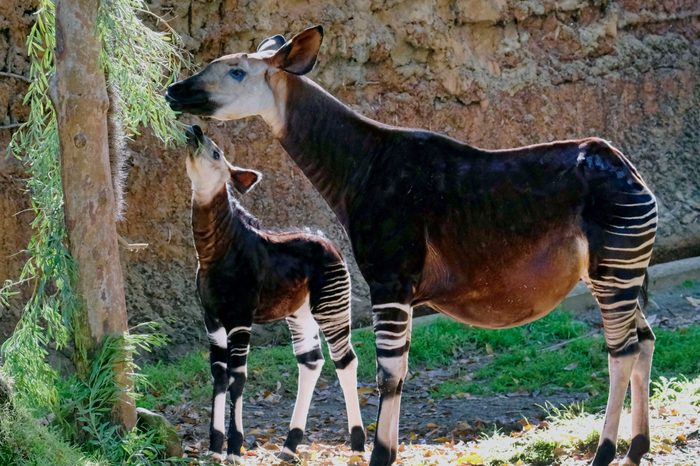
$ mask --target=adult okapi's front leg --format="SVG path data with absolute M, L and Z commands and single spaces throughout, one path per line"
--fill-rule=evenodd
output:
M 373 304 L 373 316 L 377 358 L 377 382 L 380 395 L 379 408 L 374 447 L 369 466 L 386 466 L 391 464 L 395 461 L 397 454 L 400 407 L 402 388 L 408 368 L 408 358 L 412 313 L 410 304 L 398 302 L 384 302 Z
M 228 435 L 227 457 L 230 462 L 240 459 L 244 436 L 243 432 L 242 411 L 243 399 L 242 395 L 247 378 L 247 358 L 249 351 L 249 345 L 251 333 L 251 322 L 245 322 L 231 328 L 228 332 L 228 386 L 230 397 L 230 417 Z
M 223 450 L 225 423 L 225 409 L 226 393 L 228 386 L 227 361 L 228 357 L 227 352 L 227 338 L 226 331 L 222 323 L 217 319 L 205 312 L 205 323 L 210 343 L 210 363 L 213 382 L 212 409 L 210 428 L 210 440 L 209 449 L 214 459 L 218 461 L 223 461 Z

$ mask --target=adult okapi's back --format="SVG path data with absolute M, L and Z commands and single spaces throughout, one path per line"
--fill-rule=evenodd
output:
M 585 280 L 600 304 L 609 354 L 610 390 L 605 422 L 594 465 L 607 465 L 614 459 L 618 425 L 627 386 L 632 379 L 633 440 L 624 462 L 636 465 L 649 448 L 648 388 L 654 337 L 638 303 L 655 236 L 657 213 L 654 197 L 629 161 L 607 142 L 596 138 L 556 142 L 500 151 L 486 151 L 428 131 L 387 126 L 357 114 L 303 75 L 313 68 L 322 40 L 321 26 L 305 30 L 287 42 L 279 35 L 264 41 L 256 53 L 240 53 L 218 58 L 197 74 L 170 87 L 166 96 L 173 109 L 229 120 L 260 114 L 283 146 L 330 205 L 349 234 L 356 260 L 371 290 L 376 343 L 380 405 L 371 466 L 388 465 L 396 459 L 401 392 L 407 369 L 413 305 L 427 304 L 462 321 L 483 327 L 499 328 L 522 324 L 543 316 L 558 304 L 579 279 Z

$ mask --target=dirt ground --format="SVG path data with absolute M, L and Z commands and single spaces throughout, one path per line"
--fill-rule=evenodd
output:
M 410 372 L 403 391 L 400 437 L 401 442 L 421 444 L 468 441 L 476 439 L 481 433 L 490 432 L 497 428 L 507 432 L 522 429 L 523 418 L 536 425 L 544 419 L 543 405 L 548 402 L 557 406 L 587 399 L 590 395 L 565 390 L 524 392 L 492 396 L 474 396 L 468 395 L 438 400 L 430 399 L 430 389 L 442 381 L 464 376 L 466 363 L 468 374 L 486 362 L 483 358 L 460 360 L 460 366 Z M 273 450 L 284 442 L 294 403 L 294 395 L 281 389 L 265 397 L 247 394 L 244 406 L 244 421 L 247 448 Z M 348 441 L 344 404 L 337 380 L 321 380 L 316 389 L 308 420 L 304 444 L 341 444 Z M 700 298 L 700 282 L 652 292 L 646 314 L 654 327 L 677 328 L 700 322 L 700 304 L 695 300 Z M 188 403 L 183 405 L 168 407 L 164 413 L 177 428 L 188 456 L 196 457 L 207 450 L 210 407 Z M 373 384 L 360 385 L 360 394 L 364 424 L 368 427 L 369 441 L 373 436 L 372 425 L 377 413 L 378 400 Z M 588 321 L 599 328 L 600 320 L 597 310 L 591 309 L 578 317 Z M 700 442 L 691 436 L 685 448 L 700 452 Z M 686 464 L 675 462 L 669 463 L 658 460 L 653 464 Z

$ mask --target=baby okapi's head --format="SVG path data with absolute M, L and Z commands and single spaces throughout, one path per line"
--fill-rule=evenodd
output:
M 305 30 L 286 42 L 283 36 L 278 35 L 265 39 L 260 45 L 255 53 L 239 53 L 223 56 L 213 61 L 197 74 L 169 86 L 165 97 L 173 110 L 211 117 L 221 120 L 233 120 L 255 115 L 259 115 L 274 126 L 283 123 L 285 99 L 284 87 L 276 77 L 283 77 L 289 73 L 296 75 L 306 74 L 314 67 L 323 37 L 323 30 L 320 25 Z
M 262 177 L 261 173 L 253 170 L 236 167 L 228 162 L 220 148 L 208 137 L 204 134 L 198 125 L 186 127 L 188 155 L 186 161 L 187 172 L 192 184 L 195 199 L 201 203 L 207 203 L 226 186 L 230 180 L 237 192 L 243 194 L 249 191 Z

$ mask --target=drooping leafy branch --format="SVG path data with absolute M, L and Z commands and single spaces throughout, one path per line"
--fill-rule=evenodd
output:
M 27 188 L 31 201 L 33 235 L 26 249 L 28 258 L 17 280 L 5 282 L 0 289 L 0 305 L 9 306 L 10 296 L 19 293 L 19 285 L 29 286 L 31 295 L 26 302 L 15 332 L 0 348 L 3 364 L 2 370 L 14 378 L 17 397 L 38 411 L 57 408 L 56 382 L 57 374 L 46 361 L 49 348 L 61 349 L 69 343 L 73 328 L 72 323 L 78 303 L 73 286 L 76 270 L 67 248 L 56 114 L 50 99 L 50 79 L 55 69 L 53 52 L 55 45 L 55 6 L 53 0 L 40 0 L 34 23 L 27 39 L 27 51 L 30 64 L 29 75 L 30 83 L 23 102 L 29 107 L 29 118 L 15 133 L 9 148 L 12 154 L 23 161 L 28 171 Z M 101 61 L 110 84 L 118 88 L 119 118 L 128 136 L 138 134 L 141 128 L 150 127 L 155 135 L 166 144 L 181 141 L 183 137 L 173 113 L 162 98 L 163 89 L 179 72 L 181 66 L 188 63 L 186 53 L 179 48 L 176 35 L 152 31 L 139 18 L 139 12 L 147 11 L 143 0 L 104 0 L 101 4 L 98 19 L 98 28 L 102 43 Z

